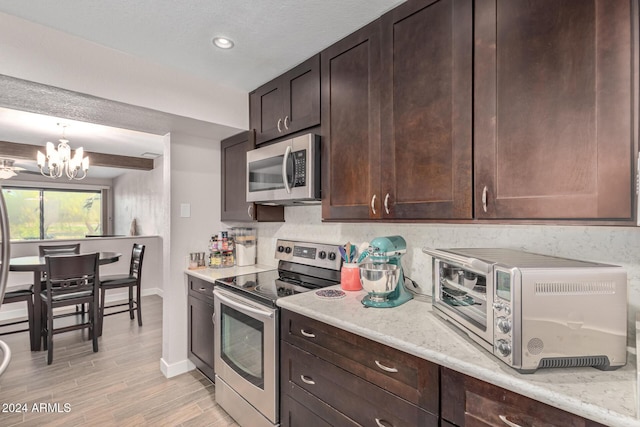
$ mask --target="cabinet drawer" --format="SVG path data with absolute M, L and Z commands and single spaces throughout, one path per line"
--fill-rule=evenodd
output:
M 286 389 L 286 393 L 295 398 L 303 390 L 313 395 L 361 425 L 376 425 L 376 420 L 380 425 L 405 426 L 438 426 L 438 417 L 405 400 L 393 395 L 392 393 L 292 345 L 283 342 L 281 358 L 282 363 L 281 380 L 281 385 Z
M 335 426 L 358 427 L 359 425 L 340 412 L 318 399 L 314 396 L 300 389 L 296 394 L 297 400 L 286 394 L 282 396 L 281 405 L 281 427 L 331 427 Z
M 517 425 L 527 426 L 554 427 L 604 427 L 600 424 L 581 417 L 485 382 L 442 367 L 442 418 L 461 427 L 484 426 L 501 426 L 508 425 L 501 418 Z
M 435 414 L 439 413 L 439 371 L 438 366 L 425 360 L 343 330 L 283 309 L 281 320 L 281 339 L 330 362 L 353 374 L 381 387 L 398 396 Z
M 212 283 L 192 276 L 188 276 L 189 286 L 189 293 L 195 296 L 204 296 L 213 300 L 213 296 L 214 284 Z

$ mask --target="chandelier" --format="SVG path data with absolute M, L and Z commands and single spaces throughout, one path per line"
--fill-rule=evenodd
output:
M 65 133 L 66 125 L 63 125 L 62 136 L 56 149 L 52 142 L 46 142 L 46 155 L 39 150 L 37 154 L 37 164 L 42 175 L 49 178 L 56 179 L 66 175 L 69 180 L 80 180 L 86 178 L 89 167 L 89 157 L 83 157 L 84 154 L 82 146 L 75 151 L 73 158 L 71 155 L 71 150 L 68 144 L 69 141 L 65 138 Z

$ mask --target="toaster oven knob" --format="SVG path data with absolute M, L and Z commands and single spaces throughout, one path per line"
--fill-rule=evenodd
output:
M 503 339 L 499 339 L 496 344 L 496 348 L 500 354 L 504 357 L 510 356 L 511 352 L 511 347 L 509 342 Z
M 496 311 L 501 311 L 504 307 L 505 305 L 503 303 L 499 302 L 494 302 L 493 305 L 493 309 Z
M 504 317 L 499 317 L 497 320 L 497 326 L 500 331 L 505 334 L 509 333 L 511 330 L 511 323 L 509 319 Z

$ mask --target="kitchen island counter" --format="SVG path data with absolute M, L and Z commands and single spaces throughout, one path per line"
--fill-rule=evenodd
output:
M 278 299 L 278 306 L 395 348 L 489 383 L 603 424 L 613 426 L 639 426 L 636 390 L 636 351 L 629 347 L 627 365 L 617 370 L 606 372 L 591 368 L 540 369 L 532 374 L 521 374 L 500 361 L 449 324 L 432 313 L 431 302 L 412 300 L 396 308 L 365 308 L 360 302 L 366 291 L 350 292 L 342 299 L 328 300 L 317 297 L 313 291 Z

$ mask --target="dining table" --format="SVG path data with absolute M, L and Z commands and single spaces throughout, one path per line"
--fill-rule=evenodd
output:
M 33 309 L 34 320 L 33 324 L 35 329 L 31 335 L 31 351 L 40 351 L 42 347 L 41 331 L 42 329 L 42 301 L 41 297 L 43 273 L 46 269 L 45 257 L 41 257 L 37 255 L 17 257 L 10 259 L 10 271 L 21 272 L 33 272 L 33 295 L 34 311 Z M 116 252 L 101 251 L 99 254 L 99 265 L 103 265 L 113 263 L 118 261 L 123 254 Z

